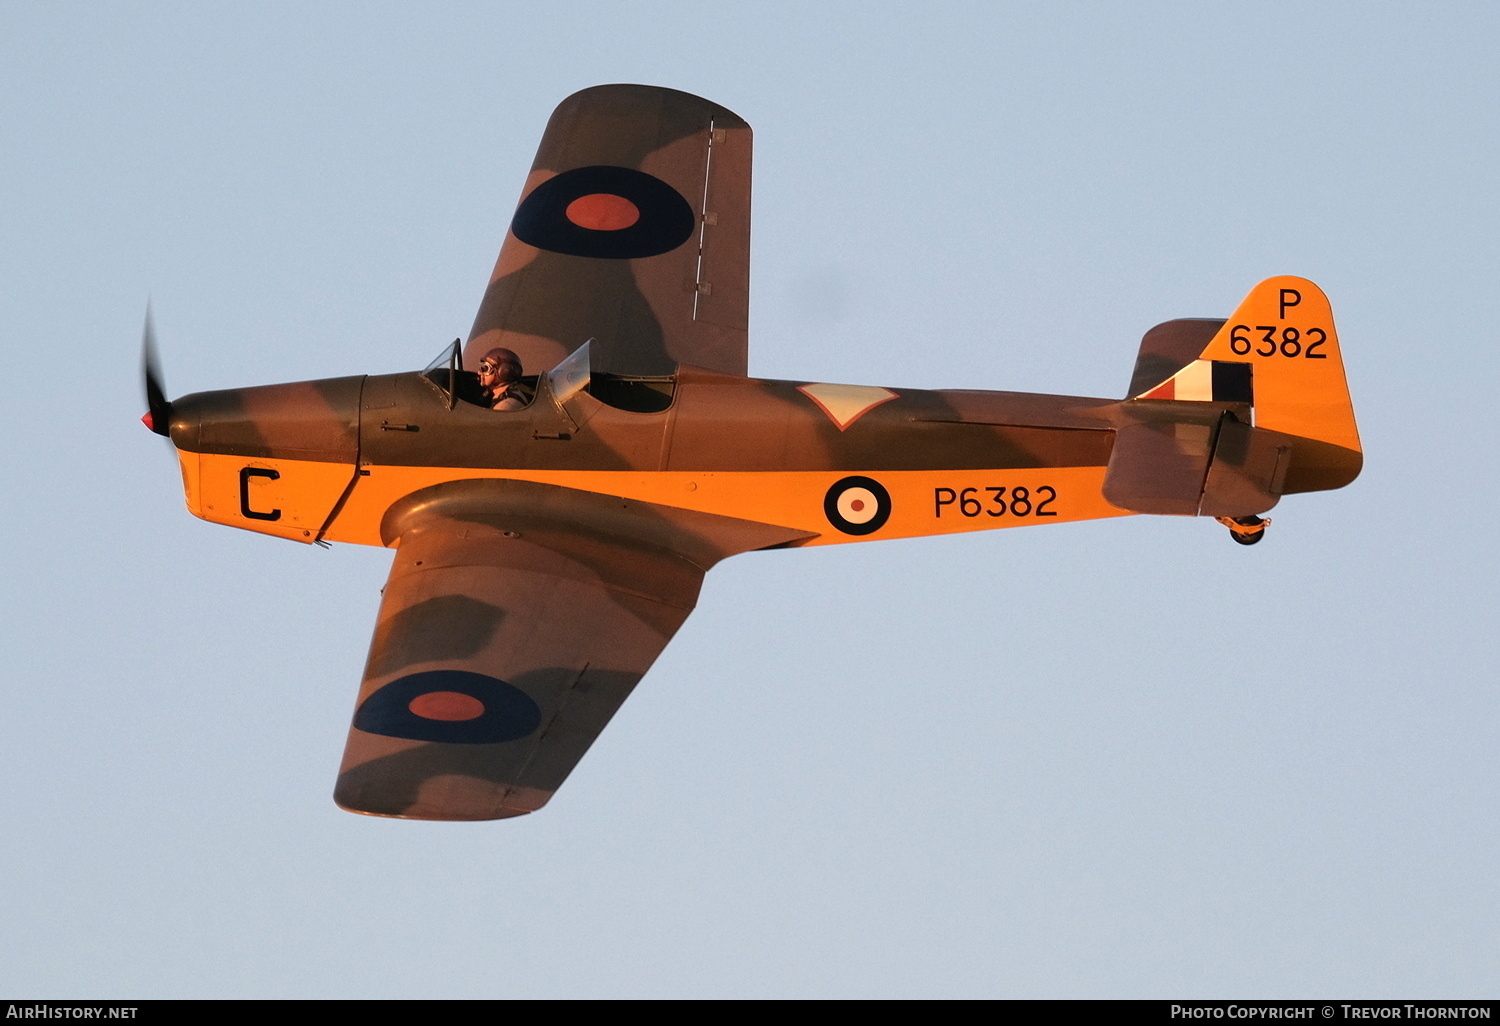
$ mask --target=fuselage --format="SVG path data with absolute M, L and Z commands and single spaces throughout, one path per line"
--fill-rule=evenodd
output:
M 495 411 L 465 400 L 461 374 L 456 395 L 444 373 L 375 375 L 193 394 L 173 402 L 171 437 L 180 454 L 188 508 L 203 519 L 306 542 L 326 540 L 385 546 L 396 540 L 381 524 L 394 503 L 419 490 L 449 481 L 490 478 L 533 481 L 801 530 L 810 545 L 892 538 L 1126 515 L 1100 493 L 1114 437 L 1116 400 L 984 391 L 934 391 L 754 379 L 685 367 L 669 378 L 595 377 L 588 389 L 557 403 L 543 378 L 535 401 L 523 411 Z

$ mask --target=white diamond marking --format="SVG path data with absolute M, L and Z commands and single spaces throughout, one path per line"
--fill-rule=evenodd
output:
M 817 383 L 799 386 L 799 390 L 812 399 L 838 427 L 842 431 L 871 409 L 885 402 L 898 398 L 898 393 L 882 387 Z

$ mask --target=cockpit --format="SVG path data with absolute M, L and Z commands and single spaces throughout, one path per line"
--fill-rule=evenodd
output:
M 675 375 L 625 375 L 594 371 L 591 366 L 591 342 L 586 342 L 553 368 L 542 374 L 521 375 L 517 380 L 520 395 L 539 398 L 546 391 L 559 405 L 581 392 L 610 407 L 636 413 L 660 413 L 672 405 L 676 381 Z M 482 386 L 478 371 L 464 369 L 460 342 L 456 338 L 421 372 L 424 379 L 444 396 L 449 409 L 461 402 L 472 406 L 491 408 L 490 393 Z M 504 416 L 507 410 L 496 410 L 497 416 Z M 535 400 L 528 397 L 526 405 Z
M 538 398 L 545 391 L 560 405 L 582 391 L 608 407 L 635 413 L 660 413 L 670 407 L 676 387 L 676 375 L 608 374 L 589 367 L 589 343 L 585 343 L 545 374 L 519 375 L 519 392 L 530 398 Z M 463 352 L 456 338 L 421 374 L 446 399 L 450 410 L 461 402 L 475 407 L 490 408 L 490 400 L 477 372 L 463 370 Z M 496 417 L 508 412 L 499 410 Z

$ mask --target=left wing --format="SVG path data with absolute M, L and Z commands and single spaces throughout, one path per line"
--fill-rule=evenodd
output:
M 464 820 L 504 818 L 537 810 L 551 797 L 692 610 L 705 570 L 726 555 L 809 537 L 803 532 L 530 482 L 489 480 L 451 482 L 411 495 L 386 516 L 386 534 L 400 543 L 382 604 L 335 795 L 337 803 L 350 811 L 406 818 Z
M 751 129 L 743 119 L 713 102 L 675 90 L 639 85 L 606 85 L 581 91 L 561 102 L 549 121 L 464 351 L 464 366 L 474 370 L 485 352 L 498 345 L 515 351 L 530 374 L 549 369 L 592 337 L 596 371 L 664 376 L 683 362 L 732 375 L 746 375 L 750 239 Z

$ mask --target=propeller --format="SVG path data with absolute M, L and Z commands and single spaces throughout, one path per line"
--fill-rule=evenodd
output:
M 142 340 L 142 370 L 148 412 L 142 417 L 142 421 L 151 431 L 164 436 L 169 436 L 172 407 L 165 394 L 156 344 L 152 312 L 148 301 Z

